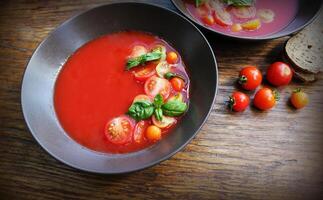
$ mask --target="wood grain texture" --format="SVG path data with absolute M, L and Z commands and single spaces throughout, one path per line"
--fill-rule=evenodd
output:
M 244 65 L 250 64 L 257 65 L 264 71 L 271 62 L 279 59 L 284 43 L 288 37 L 265 42 L 240 42 L 222 38 L 209 33 L 205 33 L 215 52 L 219 67 L 220 84 L 216 102 L 209 118 L 196 138 L 185 148 L 170 159 L 148 169 L 130 174 L 114 176 L 107 176 L 87 173 L 76 170 L 61 163 L 50 156 L 38 145 L 27 128 L 23 119 L 20 102 L 20 86 L 25 66 L 37 45 L 56 27 L 65 20 L 81 11 L 108 2 L 103 0 L 49 1 L 21 1 L 0 1 L 0 199 L 169 199 L 323 199 L 323 96 L 323 77 L 312 85 L 302 85 L 296 82 L 287 87 L 278 89 L 281 93 L 281 100 L 271 112 L 260 112 L 252 107 L 242 114 L 230 114 L 222 102 L 236 89 L 234 85 L 238 71 Z M 311 102 L 304 110 L 296 111 L 286 103 L 292 90 L 299 86 L 309 94 Z M 150 2 L 158 3 L 170 8 L 175 9 L 169 1 L 155 1 Z

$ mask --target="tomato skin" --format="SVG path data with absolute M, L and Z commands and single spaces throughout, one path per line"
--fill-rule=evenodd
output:
M 176 52 L 172 51 L 171 51 L 167 53 L 166 58 L 167 62 L 171 64 L 173 64 L 177 63 L 178 59 L 178 56 Z
M 174 90 L 178 92 L 182 91 L 185 85 L 185 83 L 181 78 L 175 77 L 171 79 L 170 82 Z
M 245 94 L 241 92 L 232 92 L 234 93 L 230 96 L 229 105 L 229 106 L 233 111 L 240 112 L 244 111 L 249 105 L 250 101 L 249 97 Z
M 202 21 L 207 25 L 212 26 L 215 22 L 214 18 L 211 14 L 207 14 L 209 15 L 206 15 L 202 17 Z
M 139 68 L 134 69 L 133 73 L 136 80 L 141 81 L 145 81 L 152 76 L 156 74 L 156 69 L 155 71 L 156 64 L 152 63 L 151 63 L 147 65 L 142 67 L 137 67 Z
M 281 62 L 276 62 L 272 64 L 271 64 L 267 71 L 266 77 L 267 79 L 272 85 L 277 86 L 281 86 L 288 85 L 292 79 L 293 73 L 289 65 L 285 63 Z
M 112 143 L 121 145 L 127 143 L 131 141 L 133 133 L 133 121 L 129 118 L 125 116 L 119 116 L 121 117 L 117 117 L 111 120 L 106 124 L 105 131 L 104 130 L 106 138 Z
M 161 129 L 158 127 L 154 125 L 150 125 L 147 129 L 146 132 L 146 136 L 149 140 L 153 141 L 157 141 L 161 139 Z
M 154 76 L 152 77 L 151 77 L 146 81 L 144 86 L 145 92 L 147 95 L 154 98 L 157 94 L 161 94 L 165 100 L 169 95 L 171 90 L 171 86 L 170 82 L 166 79 L 157 77 L 158 76 Z
M 259 90 L 258 90 L 256 94 L 255 95 L 254 100 L 254 104 L 258 109 L 263 110 L 268 110 L 274 107 L 276 103 L 276 96 L 272 90 L 268 88 L 263 88 Z
M 240 71 L 239 78 L 239 82 L 244 90 L 253 90 L 255 89 L 261 84 L 262 80 L 262 75 L 260 71 L 257 67 L 253 66 L 246 66 Z
M 133 138 L 134 142 L 139 144 L 143 142 L 144 142 L 145 138 L 145 133 L 147 129 L 150 124 L 150 121 L 144 120 L 140 121 L 136 124 L 134 131 Z
M 302 91 L 298 89 L 299 90 L 294 91 L 291 96 L 290 100 L 292 104 L 296 109 L 300 109 L 306 106 L 309 102 L 309 98 L 307 94 Z

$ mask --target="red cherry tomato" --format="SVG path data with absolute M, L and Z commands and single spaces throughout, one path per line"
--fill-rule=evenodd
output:
M 149 63 L 148 65 L 141 67 L 137 67 L 133 72 L 136 79 L 136 80 L 141 81 L 145 81 L 152 76 L 156 74 L 156 69 L 155 71 L 156 65 L 155 63 Z
M 261 84 L 262 80 L 262 75 L 260 71 L 257 67 L 253 66 L 247 66 L 240 71 L 239 78 L 239 82 L 244 90 L 253 90 L 255 89 Z
M 165 100 L 169 96 L 171 88 L 171 86 L 170 82 L 166 79 L 154 76 L 152 77 L 151 77 L 146 81 L 144 86 L 145 92 L 148 96 L 153 97 L 154 97 L 158 94 L 161 94 Z
M 271 84 L 275 86 L 279 86 L 288 85 L 292 79 L 293 73 L 289 65 L 285 63 L 281 62 L 276 62 L 272 64 L 271 65 L 267 70 L 267 74 L 266 75 L 267 79 Z
M 258 109 L 263 110 L 268 110 L 275 106 L 276 102 L 276 101 L 279 98 L 278 93 L 275 92 L 268 88 L 263 88 L 259 90 L 258 90 L 254 98 L 254 104 Z
M 129 118 L 125 116 L 120 116 L 122 117 L 117 117 L 113 119 L 106 124 L 105 131 L 105 135 L 108 140 L 112 143 L 117 144 L 124 144 L 131 141 L 133 133 L 133 121 Z
M 229 108 L 237 112 L 241 112 L 245 110 L 248 106 L 250 101 L 248 96 L 245 94 L 241 92 L 235 92 L 230 96 L 229 103 Z
M 176 77 L 175 77 L 171 79 L 170 82 L 174 90 L 178 92 L 182 91 L 185 85 L 185 81 L 184 83 L 183 79 Z

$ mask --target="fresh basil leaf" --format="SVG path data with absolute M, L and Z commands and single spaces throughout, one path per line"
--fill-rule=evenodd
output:
M 163 104 L 163 98 L 161 94 L 157 94 L 154 99 L 154 104 L 156 108 L 160 108 Z
M 163 110 L 160 108 L 156 108 L 154 112 L 155 114 L 155 116 L 158 121 L 162 121 L 163 117 Z
M 150 52 L 137 57 L 132 58 L 128 59 L 126 65 L 126 69 L 129 70 L 134 67 L 145 64 L 146 62 L 160 59 L 162 55 L 161 49 L 159 48 L 155 48 L 157 49 L 154 49 Z
M 171 100 L 169 101 L 163 105 L 162 106 L 163 114 L 167 115 L 168 116 L 179 116 L 183 114 L 187 109 L 187 104 L 181 101 L 177 100 Z
M 128 110 L 127 114 L 137 121 L 145 119 L 147 119 L 153 115 L 154 111 L 154 106 L 151 102 L 147 101 L 137 101 L 133 103 Z
M 254 2 L 254 0 L 223 0 L 223 2 L 229 5 L 238 6 L 251 6 Z

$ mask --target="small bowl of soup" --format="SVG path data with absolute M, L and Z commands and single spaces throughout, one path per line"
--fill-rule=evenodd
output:
M 112 174 L 131 172 L 151 166 L 169 158 L 185 146 L 196 135 L 208 116 L 215 98 L 217 86 L 217 68 L 214 55 L 206 39 L 196 27 L 186 19 L 172 11 L 154 5 L 139 3 L 113 3 L 91 9 L 68 20 L 51 33 L 37 48 L 29 61 L 23 78 L 21 99 L 24 117 L 33 136 L 48 153 L 69 166 L 86 171 L 99 173 Z
M 282 1 L 276 0 L 244 0 L 246 1 L 235 0 L 173 0 L 174 5 L 187 17 L 201 26 L 213 32 L 233 38 L 252 40 L 260 40 L 271 39 L 289 35 L 300 30 L 310 23 L 317 15 L 320 9 L 322 4 L 320 0 L 313 0 L 309 5 L 308 1 L 302 0 L 286 0 Z

